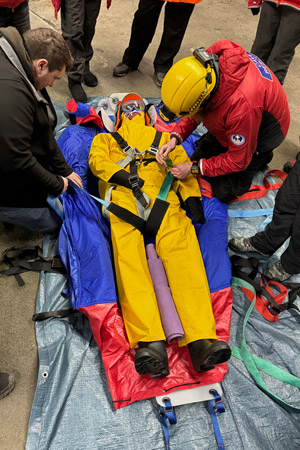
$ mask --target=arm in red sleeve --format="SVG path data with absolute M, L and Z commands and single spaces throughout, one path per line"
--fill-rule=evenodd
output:
M 178 140 L 178 144 L 182 144 L 183 141 L 186 140 L 189 135 L 196 129 L 199 124 L 198 120 L 197 122 L 193 117 L 185 117 L 183 118 L 177 122 L 176 126 L 172 132 L 171 133 L 171 137 L 176 137 Z

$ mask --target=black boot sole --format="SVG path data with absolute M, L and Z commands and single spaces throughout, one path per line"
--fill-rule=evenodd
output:
M 160 378 L 169 375 L 169 368 L 163 359 L 158 353 L 153 350 L 148 348 L 144 348 L 137 351 L 134 362 L 136 371 L 139 375 L 143 375 L 148 374 L 153 378 Z
M 231 349 L 223 342 L 215 342 L 208 350 L 208 354 L 206 358 L 200 363 L 198 372 L 203 372 L 208 371 L 214 369 L 217 364 L 220 364 L 225 362 L 229 360 L 231 355 Z

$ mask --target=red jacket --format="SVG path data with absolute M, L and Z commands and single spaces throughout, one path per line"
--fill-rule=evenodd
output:
M 25 1 L 26 0 L 0 0 L 0 7 L 12 8 L 13 9 L 20 5 L 21 3 Z
M 300 9 L 300 0 L 265 0 L 274 3 L 276 3 L 277 6 L 291 6 L 295 8 Z M 261 6 L 263 1 L 264 0 L 248 0 L 248 8 L 256 8 Z
M 281 135 L 283 140 L 287 133 L 290 121 L 290 114 L 286 94 L 276 77 L 256 56 L 249 54 L 241 47 L 235 43 L 227 40 L 223 40 L 215 43 L 206 50 L 219 56 L 220 70 L 220 80 L 218 89 L 205 110 L 203 122 L 210 133 L 215 136 L 221 145 L 228 149 L 226 152 L 212 158 L 201 160 L 200 168 L 203 175 L 211 177 L 244 170 L 249 164 L 253 155 L 257 150 L 272 149 L 272 141 L 276 135 Z M 180 120 L 172 133 L 183 140 L 195 129 L 198 124 L 191 116 Z M 263 118 L 266 125 L 265 131 L 260 130 L 259 139 L 260 149 L 257 148 L 258 132 Z

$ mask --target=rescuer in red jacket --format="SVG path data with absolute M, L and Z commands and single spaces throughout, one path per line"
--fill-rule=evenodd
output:
M 248 191 L 255 173 L 273 159 L 272 151 L 282 143 L 289 129 L 290 115 L 286 95 L 278 80 L 266 65 L 254 55 L 247 52 L 237 44 L 226 39 L 215 43 L 205 51 L 203 48 L 196 49 L 191 57 L 184 58 L 173 65 L 164 79 L 161 92 L 163 102 L 172 113 L 182 117 L 171 134 L 171 141 L 159 149 L 157 160 L 163 164 L 167 155 L 177 144 L 181 144 L 202 121 L 208 131 L 197 143 L 197 147 L 191 158 L 192 162 L 178 165 L 171 169 L 173 175 L 179 179 L 185 178 L 190 172 L 211 178 L 213 194 L 225 203 Z

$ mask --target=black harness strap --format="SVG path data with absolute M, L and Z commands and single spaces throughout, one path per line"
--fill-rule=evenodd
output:
M 145 209 L 148 205 L 148 203 L 142 192 L 141 188 L 139 186 L 139 177 L 137 173 L 137 167 L 136 160 L 132 160 L 130 163 L 130 175 L 128 179 L 128 181 L 130 185 L 134 196 L 141 204 Z
M 108 211 L 115 215 L 122 220 L 125 221 L 133 226 L 139 230 L 142 234 L 144 233 L 145 225 L 146 221 L 135 214 L 132 213 L 126 209 L 117 205 L 111 202 L 107 208 Z
M 71 308 L 67 309 L 54 311 L 43 312 L 37 313 L 32 316 L 32 321 L 42 321 L 51 318 L 63 318 L 69 316 L 71 313 L 76 312 L 72 309 Z
M 118 144 L 124 152 L 131 148 L 128 144 L 121 136 L 118 132 L 112 132 L 111 134 L 113 138 L 117 141 Z
M 157 198 L 155 201 L 145 225 L 144 234 L 148 236 L 155 237 L 161 224 L 164 217 L 169 206 L 169 202 L 167 202 L 163 200 Z
M 0 260 L 10 268 L 0 271 L 0 274 L 9 276 L 14 275 L 19 285 L 22 286 L 25 284 L 22 278 L 19 274 L 31 271 L 41 271 L 64 274 L 67 273 L 60 256 L 56 256 L 51 258 L 47 258 L 43 257 L 42 250 L 39 246 L 26 246 L 22 247 L 13 247 L 5 250 L 2 254 Z
M 156 130 L 156 133 L 153 141 L 148 151 L 155 156 L 156 156 L 159 148 L 159 145 L 162 134 L 162 132 Z
M 289 301 L 283 304 L 278 305 L 272 296 L 265 288 L 254 281 L 256 275 L 261 272 L 258 269 L 259 265 L 259 261 L 255 258 L 248 258 L 248 259 L 235 255 L 230 258 L 232 265 L 232 275 L 238 278 L 240 278 L 252 285 L 255 290 L 257 295 L 265 297 L 271 304 L 270 312 L 274 315 L 274 312 L 278 314 L 284 310 L 293 309 L 297 309 L 299 312 L 299 309 L 294 303 L 297 297 L 300 292 L 300 284 L 290 284 L 283 282 L 280 283 L 286 287 L 291 289 L 288 294 Z M 251 270 L 251 272 L 247 274 L 241 269 L 246 268 Z

